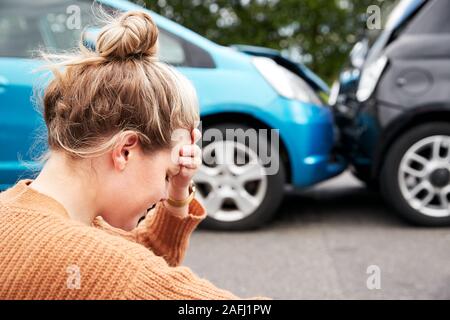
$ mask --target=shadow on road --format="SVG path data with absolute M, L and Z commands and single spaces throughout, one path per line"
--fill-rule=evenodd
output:
M 307 191 L 287 194 L 272 225 L 276 227 L 317 222 L 331 223 L 336 225 L 349 224 L 361 224 L 393 226 L 397 226 L 402 225 L 410 227 L 410 225 L 398 217 L 397 213 L 384 202 L 379 192 L 370 190 L 358 182 L 348 174 L 344 175 L 328 183 L 323 184 Z

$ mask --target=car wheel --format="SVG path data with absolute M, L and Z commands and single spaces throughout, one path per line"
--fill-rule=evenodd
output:
M 425 226 L 439 226 L 450 225 L 450 123 L 444 122 L 433 122 L 414 127 L 400 137 L 389 150 L 381 174 L 381 190 L 386 200 L 393 205 L 402 216 L 412 223 Z
M 197 188 L 197 198 L 205 207 L 209 214 L 201 226 L 209 229 L 224 230 L 240 230 L 253 229 L 261 226 L 268 222 L 274 215 L 279 206 L 284 194 L 285 174 L 285 169 L 276 149 L 269 139 L 259 137 L 256 144 L 259 150 L 270 150 L 271 159 L 278 161 L 278 169 L 275 174 L 268 174 L 267 167 L 258 155 L 254 144 L 227 136 L 226 131 L 230 129 L 241 129 L 245 131 L 251 128 L 238 124 L 220 124 L 204 129 L 202 151 L 203 163 L 194 178 Z M 205 141 L 207 129 L 215 129 L 225 138 L 211 141 Z

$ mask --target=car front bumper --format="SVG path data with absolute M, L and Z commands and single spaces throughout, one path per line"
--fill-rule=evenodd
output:
M 344 171 L 347 167 L 347 163 L 345 159 L 336 152 L 335 148 L 338 138 L 331 109 L 326 106 L 319 106 L 298 101 L 285 99 L 282 99 L 278 102 L 284 113 L 286 121 L 282 125 L 280 133 L 289 155 L 291 167 L 291 183 L 293 188 L 301 188 L 308 187 L 337 175 Z

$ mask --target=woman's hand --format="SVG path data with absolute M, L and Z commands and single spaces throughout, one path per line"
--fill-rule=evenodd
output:
M 201 149 L 196 143 L 201 137 L 201 132 L 195 127 L 190 133 L 190 144 L 183 143 L 176 147 L 179 149 L 177 163 L 179 166 L 179 170 L 177 174 L 169 178 L 168 195 L 172 200 L 185 200 L 189 195 L 189 186 L 192 180 L 192 179 L 202 162 L 201 155 Z M 166 200 L 165 205 L 172 212 L 185 217 L 188 213 L 188 205 L 181 207 L 172 207 Z

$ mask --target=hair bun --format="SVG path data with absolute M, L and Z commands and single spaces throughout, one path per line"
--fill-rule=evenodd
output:
M 100 56 L 109 59 L 125 59 L 131 56 L 143 55 L 150 56 L 156 55 L 157 50 L 158 28 L 151 18 L 147 13 L 140 11 L 130 11 L 119 16 L 103 27 L 97 39 L 97 51 Z

